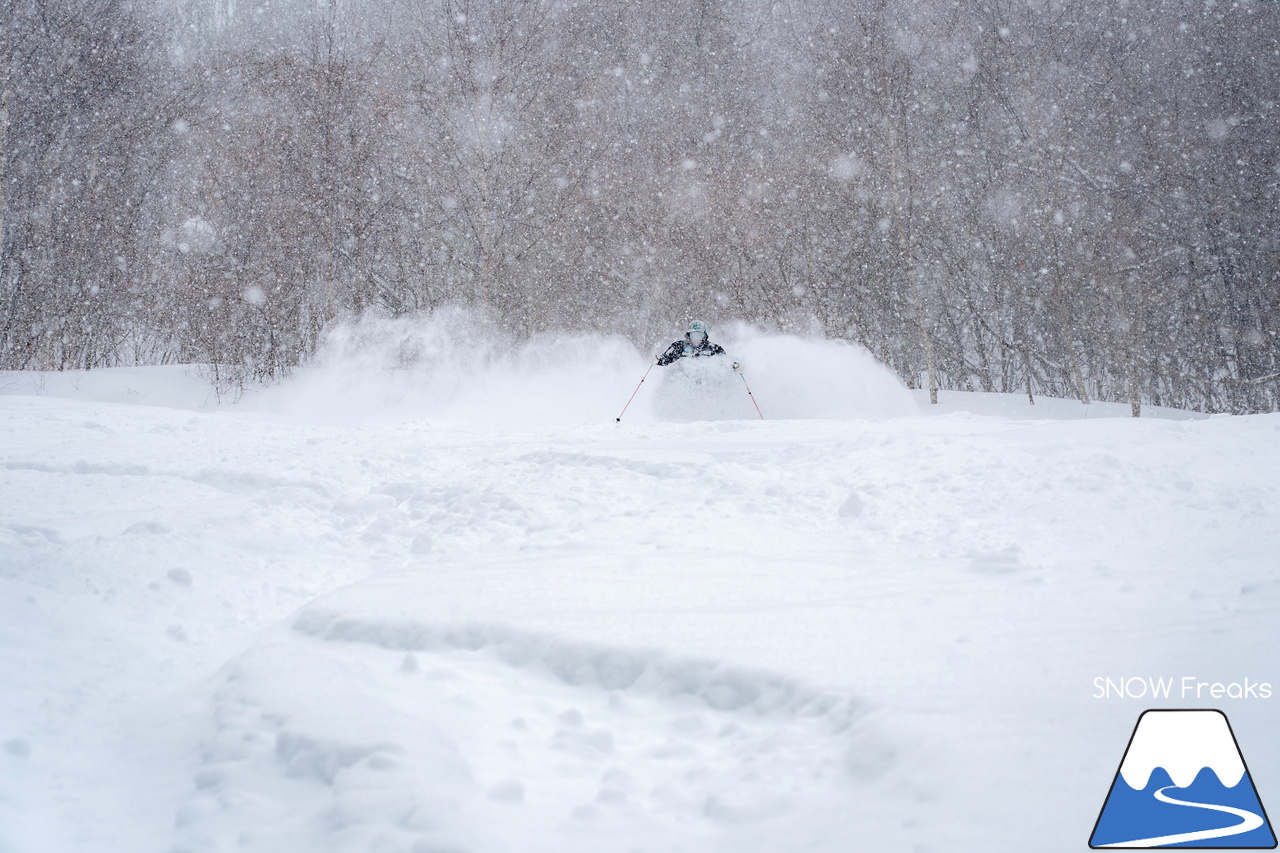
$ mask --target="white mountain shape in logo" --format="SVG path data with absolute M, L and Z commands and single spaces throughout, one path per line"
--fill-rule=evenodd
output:
M 1214 710 L 1163 713 L 1146 713 L 1141 719 L 1120 769 L 1124 782 L 1136 790 L 1144 790 L 1155 767 L 1164 767 L 1175 786 L 1182 788 L 1190 786 L 1203 768 L 1210 768 L 1224 787 L 1234 788 L 1247 771 L 1224 715 Z

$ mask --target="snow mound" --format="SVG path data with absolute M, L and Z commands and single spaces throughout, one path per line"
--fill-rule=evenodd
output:
M 165 365 L 140 367 L 102 368 L 90 370 L 42 371 L 0 371 L 0 395 L 49 397 L 96 402 L 143 405 L 192 410 L 217 405 L 217 396 L 204 369 L 197 365 Z
M 262 412 L 296 421 L 331 425 L 422 420 L 459 424 L 510 427 L 612 423 L 625 408 L 625 423 L 820 419 L 866 420 L 923 415 L 971 415 L 1018 420 L 1091 420 L 1132 417 L 1128 403 L 1092 402 L 1037 396 L 1030 403 L 1025 394 L 941 390 L 937 405 L 929 405 L 927 391 L 909 389 L 865 348 L 842 340 L 772 333 L 742 323 L 712 328 L 713 339 L 727 349 L 727 358 L 685 359 L 663 369 L 621 337 L 592 332 L 548 334 L 518 345 L 471 312 L 448 308 L 427 318 L 367 319 L 333 328 L 312 365 L 297 369 L 278 384 L 214 389 L 207 365 L 174 365 L 58 371 L 0 371 L 0 396 L 27 396 L 178 409 Z M 1143 405 L 1142 418 L 1189 420 L 1210 417 L 1204 413 Z M 744 365 L 741 378 L 727 370 L 734 360 Z M 655 342 L 653 352 L 664 350 L 668 342 Z
M 683 365 L 658 368 L 623 338 L 591 332 L 543 335 L 517 346 L 470 312 L 443 309 L 429 318 L 371 319 L 333 329 L 312 368 L 302 369 L 279 387 L 264 390 L 251 405 L 271 411 L 322 421 L 353 422 L 372 419 L 422 419 L 504 426 L 607 423 L 618 417 L 636 390 L 624 420 L 631 422 L 759 418 L 741 379 L 729 375 L 709 413 L 683 403 L 671 392 L 669 376 Z M 918 414 L 918 409 L 908 389 L 864 349 L 846 342 L 772 334 L 739 323 L 718 340 L 745 368 L 745 377 L 766 419 L 865 419 Z
M 658 419 L 669 422 L 687 422 L 717 420 L 755 420 L 761 416 L 754 410 L 746 385 L 732 369 L 732 363 L 727 356 L 683 358 L 663 368 L 658 375 L 651 397 L 651 410 Z
M 1036 394 L 1030 401 L 1025 393 L 939 390 L 937 405 L 929 405 L 927 389 L 919 389 L 912 392 L 919 406 L 919 413 L 932 416 L 962 414 L 1004 418 L 1011 420 L 1090 420 L 1132 418 L 1131 404 L 1093 400 L 1086 405 L 1077 399 L 1058 398 Z M 1144 419 L 1185 420 L 1201 420 L 1212 416 L 1201 412 L 1143 404 L 1139 416 Z
M 215 839 L 236 839 L 237 849 L 255 851 L 522 850 L 564 853 L 679 848 L 692 837 L 707 840 L 706 849 L 785 849 L 788 839 L 805 837 L 807 850 L 846 850 L 855 830 L 840 824 L 864 767 L 869 735 L 849 699 L 805 687 L 795 679 L 642 649 L 596 645 L 496 625 L 455 627 L 346 615 L 323 608 L 307 608 L 289 631 L 227 664 L 211 694 L 213 711 L 193 789 L 178 813 L 176 835 L 190 849 L 215 849 Z
M 747 325 L 738 325 L 730 329 L 723 345 L 743 365 L 744 375 L 766 419 L 815 419 L 856 420 L 918 415 L 920 411 L 911 393 L 897 377 L 865 348 L 845 341 L 767 333 Z
M 361 618 L 313 608 L 304 611 L 292 626 L 300 633 L 326 640 L 362 643 L 394 651 L 442 653 L 458 650 L 489 654 L 509 667 L 532 669 L 569 685 L 656 695 L 667 698 L 689 697 L 717 711 L 749 711 L 759 715 L 781 712 L 810 717 L 827 716 L 840 707 L 844 716 L 838 727 L 845 729 L 857 706 L 849 700 L 805 687 L 796 680 L 766 672 L 758 672 L 701 659 L 674 658 L 657 650 L 632 649 L 564 639 L 496 624 L 471 623 L 439 625 L 426 622 Z
M 602 423 L 613 421 L 645 369 L 645 362 L 623 338 L 594 334 L 541 336 L 518 347 L 470 312 L 442 309 L 428 318 L 372 319 L 333 328 L 312 367 L 300 369 L 278 386 L 266 389 L 250 403 L 253 407 L 309 421 L 344 423 L 384 420 L 430 419 L 447 422 L 501 426 Z

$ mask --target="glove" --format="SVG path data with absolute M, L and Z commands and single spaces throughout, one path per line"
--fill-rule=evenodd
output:
M 741 364 L 735 360 L 732 365 L 732 368 L 735 373 L 741 374 L 742 370 Z
M 654 356 L 655 363 L 660 363 L 662 358 L 661 354 L 658 354 Z

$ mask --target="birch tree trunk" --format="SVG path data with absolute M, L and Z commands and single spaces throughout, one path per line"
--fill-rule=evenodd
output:
M 910 158 L 909 139 L 903 146 L 899 145 L 895 122 L 890 118 L 889 131 L 890 165 L 893 206 L 897 230 L 900 261 L 907 279 L 909 294 L 926 359 L 927 383 L 931 405 L 938 403 L 938 383 L 935 351 L 932 338 L 929 332 L 924 304 L 917 279 L 910 224 L 912 197 L 910 178 Z M 902 185 L 904 177 L 898 161 L 900 151 L 904 146 L 907 173 L 905 194 Z

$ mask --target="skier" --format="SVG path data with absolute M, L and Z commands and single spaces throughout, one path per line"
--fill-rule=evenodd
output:
M 683 357 L 699 357 L 721 355 L 725 354 L 725 350 L 719 345 L 710 342 L 706 330 L 706 324 L 701 321 L 693 321 L 683 339 L 673 342 L 664 353 L 655 356 L 656 365 L 667 366 Z M 731 365 L 735 372 L 741 373 L 741 365 L 736 360 Z

